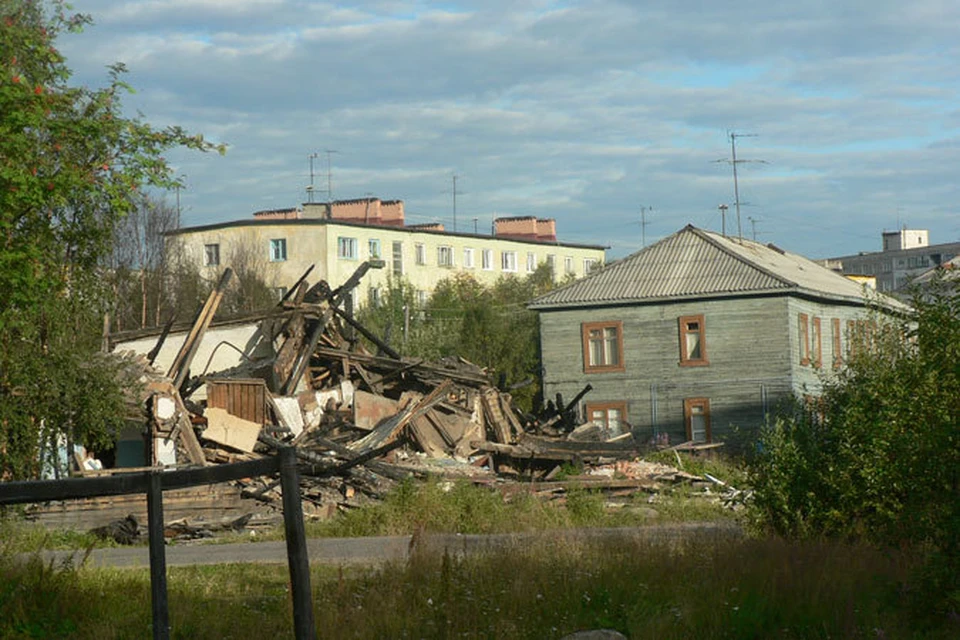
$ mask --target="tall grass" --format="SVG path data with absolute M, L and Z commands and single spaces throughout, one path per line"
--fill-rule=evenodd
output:
M 320 638 L 558 638 L 577 629 L 614 628 L 633 638 L 951 638 L 960 631 L 955 619 L 927 616 L 910 596 L 920 555 L 833 543 L 789 544 L 779 540 L 701 539 L 655 543 L 634 538 L 602 543 L 553 538 L 490 554 L 465 556 L 415 554 L 409 562 L 372 569 L 337 570 L 313 568 L 314 610 Z M 146 570 L 113 570 L 14 564 L 0 559 L 0 638 L 140 638 L 150 636 L 149 578 Z M 292 621 L 286 566 L 227 565 L 170 569 L 169 578 L 171 624 L 176 638 L 242 638 L 291 637 Z

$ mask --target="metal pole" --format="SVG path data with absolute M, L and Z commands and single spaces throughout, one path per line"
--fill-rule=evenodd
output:
M 295 639 L 300 640 L 315 640 L 317 636 L 314 620 L 310 579 L 309 558 L 307 553 L 295 447 L 282 447 L 279 451 L 279 463 L 285 531 L 293 604 Z
M 730 134 L 732 153 L 732 161 L 735 192 L 735 201 L 737 218 L 738 234 L 738 238 L 742 241 L 742 228 L 741 221 L 740 204 L 738 188 L 737 169 L 737 160 L 736 155 L 735 140 L 737 136 L 734 132 Z
M 170 634 L 165 555 L 164 526 L 161 483 L 160 472 L 149 472 L 149 489 L 147 495 L 149 549 L 153 630 L 153 640 L 169 640 Z

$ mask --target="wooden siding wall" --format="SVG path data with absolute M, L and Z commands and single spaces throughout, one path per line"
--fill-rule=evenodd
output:
M 559 391 L 568 402 L 587 382 L 594 386 L 583 402 L 627 401 L 627 420 L 642 440 L 666 433 L 672 443 L 686 440 L 683 412 L 684 398 L 708 397 L 714 441 L 729 435 L 734 425 L 746 430 L 758 428 L 764 420 L 764 411 L 772 411 L 780 400 L 792 393 L 791 345 L 796 340 L 787 321 L 788 301 L 785 297 L 754 298 L 540 312 L 545 397 L 552 400 Z M 623 321 L 624 373 L 583 373 L 581 322 Z M 703 314 L 708 366 L 680 367 L 679 316 Z
M 266 389 L 264 381 L 259 379 L 247 380 L 208 380 L 207 385 L 207 406 L 224 409 L 231 415 L 260 424 L 264 424 L 266 419 Z

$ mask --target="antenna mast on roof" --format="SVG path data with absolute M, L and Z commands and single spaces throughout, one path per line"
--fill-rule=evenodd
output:
M 646 244 L 645 239 L 645 229 L 648 223 L 646 220 L 646 214 L 648 211 L 652 213 L 654 207 L 650 206 L 640 206 L 641 218 L 641 223 L 642 247 L 645 247 Z
M 757 137 L 758 134 L 743 134 L 732 131 L 728 133 L 731 144 L 732 159 L 721 159 L 716 162 L 725 162 L 732 165 L 735 191 L 735 205 L 737 217 L 738 236 L 741 241 L 743 238 L 740 207 L 741 203 L 739 196 L 737 165 L 741 163 L 748 163 L 752 162 L 761 163 L 766 163 L 762 160 L 754 160 L 738 159 L 736 153 L 736 139 L 744 137 Z
M 327 159 L 327 194 L 328 200 L 331 204 L 334 201 L 332 189 L 332 170 L 331 155 L 339 151 L 332 149 L 324 149 Z
M 309 155 L 309 163 L 310 173 L 309 171 L 310 182 L 307 188 L 307 199 L 308 203 L 314 203 L 314 159 L 318 157 L 318 152 L 314 152 Z

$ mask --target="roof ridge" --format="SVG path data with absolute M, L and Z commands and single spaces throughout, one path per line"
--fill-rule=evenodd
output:
M 707 242 L 727 255 L 744 264 L 784 284 L 792 287 L 799 288 L 799 283 L 795 282 L 780 275 L 756 263 L 751 261 L 726 247 L 711 236 L 709 232 L 697 228 L 692 225 L 688 225 L 684 230 L 688 229 Z M 772 250 L 765 246 L 755 242 L 753 243 L 763 247 L 768 250 Z

